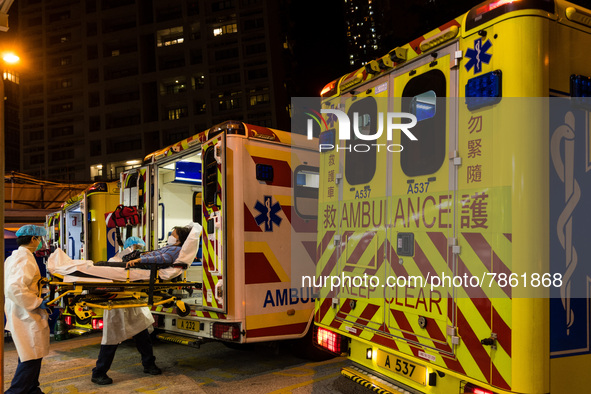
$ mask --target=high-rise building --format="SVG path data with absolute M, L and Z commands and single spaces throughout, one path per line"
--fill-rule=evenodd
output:
M 380 22 L 383 15 L 383 9 L 375 8 L 376 0 L 344 0 L 345 23 L 346 29 L 348 58 L 351 69 L 361 66 L 377 56 L 379 49 L 382 26 Z
M 204 130 L 219 122 L 230 119 L 277 128 L 289 129 L 288 99 L 284 85 L 290 71 L 289 51 L 284 48 L 283 0 L 18 0 L 20 38 L 23 46 L 23 56 L 29 59 L 30 69 L 21 75 L 21 166 L 23 172 L 46 179 L 59 180 L 117 179 L 120 171 L 137 165 L 146 154 Z

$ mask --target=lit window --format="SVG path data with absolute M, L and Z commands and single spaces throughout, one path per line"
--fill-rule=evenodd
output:
M 213 34 L 214 36 L 218 36 L 226 34 L 235 33 L 237 32 L 237 23 L 228 23 L 230 24 L 223 25 L 219 27 L 214 28 L 213 30 Z
M 167 119 L 170 120 L 177 120 L 183 118 L 187 116 L 187 109 L 186 107 L 182 107 L 180 108 L 172 108 L 168 110 L 167 115 Z
M 180 44 L 184 42 L 183 31 L 183 27 L 181 26 L 170 28 L 157 31 L 157 45 L 158 47 L 175 45 Z
M 250 96 L 250 105 L 253 106 L 258 104 L 263 103 L 269 102 L 269 94 L 267 93 L 263 93 L 265 94 L 259 94 Z

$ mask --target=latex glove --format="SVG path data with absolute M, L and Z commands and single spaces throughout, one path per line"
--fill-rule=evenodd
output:
M 45 310 L 49 309 L 49 306 L 47 304 L 49 301 L 45 299 L 41 302 L 43 303 L 38 307 Z

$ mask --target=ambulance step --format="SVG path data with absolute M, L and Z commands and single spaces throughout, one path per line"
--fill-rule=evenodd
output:
M 79 328 L 71 328 L 73 329 L 68 329 L 68 334 L 80 336 L 91 332 L 93 331 L 89 329 Z
M 401 383 L 386 379 L 375 374 L 367 372 L 366 370 L 354 366 L 346 367 L 341 370 L 341 374 L 351 380 L 379 394 L 422 394 L 421 392 L 414 389 Z
M 165 333 L 160 333 L 156 335 L 156 339 L 157 338 L 164 341 L 180 344 L 197 348 L 199 348 L 203 341 L 199 339 L 175 334 Z

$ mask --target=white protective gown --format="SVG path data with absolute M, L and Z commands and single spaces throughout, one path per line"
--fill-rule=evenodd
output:
M 38 283 L 41 278 L 39 268 L 31 251 L 21 245 L 17 250 L 13 251 L 11 256 L 6 259 L 4 270 L 5 301 L 6 329 L 11 332 L 21 362 L 42 358 L 49 353 L 50 332 L 48 322 L 48 313 L 44 310 L 39 308 L 43 300 L 38 297 Z
M 104 310 L 103 317 L 104 326 L 103 330 L 102 345 L 116 345 L 130 338 L 153 325 L 154 321 L 149 308 L 145 307 L 136 307 L 132 308 L 120 308 L 109 310 Z

